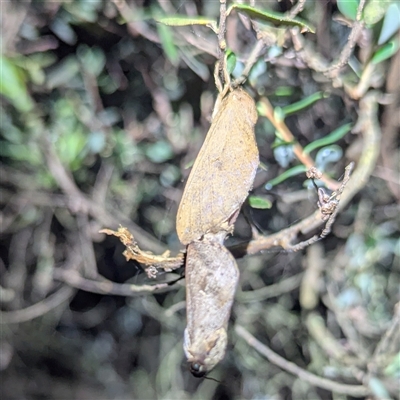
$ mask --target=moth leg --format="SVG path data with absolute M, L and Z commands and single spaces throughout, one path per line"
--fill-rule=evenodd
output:
M 220 63 L 218 60 L 215 65 L 214 72 L 214 78 L 215 84 L 219 93 L 222 93 L 224 89 L 221 81 L 219 71 L 220 73 Z
M 225 52 L 223 59 L 216 62 L 215 68 L 214 71 L 214 78 L 216 86 L 220 94 L 220 97 L 223 98 L 231 87 L 231 79 L 227 66 L 227 55 Z M 221 78 L 223 78 L 223 82 L 222 80 Z
M 217 89 L 220 92 L 216 100 L 212 117 L 213 120 L 216 114 L 217 114 L 220 107 L 222 101 L 230 88 L 230 79 L 229 74 L 226 67 L 226 54 L 223 63 L 223 67 L 222 69 L 224 77 L 224 85 L 220 76 L 220 61 L 216 62 L 214 70 L 214 78 Z M 229 82 L 228 84 L 225 82 Z

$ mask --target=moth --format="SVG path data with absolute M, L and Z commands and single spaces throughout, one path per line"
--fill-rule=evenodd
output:
M 244 90 L 237 88 L 218 98 L 213 120 L 188 179 L 177 213 L 177 232 L 180 240 L 187 248 L 185 268 L 187 324 L 184 335 L 184 350 L 194 376 L 201 377 L 210 371 L 224 357 L 227 345 L 227 327 L 234 297 L 239 278 L 239 273 L 235 259 L 223 244 L 226 235 L 231 232 L 241 206 L 252 187 L 259 161 L 258 149 L 256 144 L 254 129 L 257 119 L 257 113 L 254 101 Z
M 231 90 L 220 100 L 205 140 L 196 159 L 186 185 L 177 213 L 177 231 L 180 241 L 185 245 L 199 239 L 206 233 L 217 233 L 221 231 L 231 232 L 234 221 L 241 206 L 252 187 L 259 161 L 258 149 L 255 139 L 254 129 L 257 119 L 257 113 L 254 101 L 244 90 L 239 88 Z
M 207 236 L 200 241 L 195 241 L 187 246 L 187 259 L 185 271 L 186 285 L 187 319 L 187 324 L 184 335 L 184 351 L 190 366 L 191 373 L 196 377 L 202 377 L 221 361 L 225 354 L 227 343 L 227 327 L 234 297 L 239 278 L 239 271 L 235 259 L 223 245 L 225 235 L 208 238 Z

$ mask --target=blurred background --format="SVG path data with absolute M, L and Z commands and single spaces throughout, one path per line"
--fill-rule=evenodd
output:
M 346 209 L 338 217 L 328 238 L 298 253 L 273 248 L 238 260 L 242 278 L 232 313 L 227 357 L 209 375 L 217 381 L 193 378 L 189 372 L 182 349 L 185 320 L 185 294 L 184 279 L 161 289 L 148 286 L 173 281 L 183 276 L 183 268 L 149 279 L 139 264 L 125 262 L 121 243 L 98 232 L 104 228 L 128 227 L 142 249 L 159 254 L 169 249 L 173 255 L 182 250 L 175 229 L 176 212 L 187 176 L 208 129 L 217 92 L 212 75 L 218 47 L 216 34 L 205 26 L 171 27 L 155 23 L 155 17 L 179 14 L 219 19 L 219 2 L 198 0 L 172 1 L 45 1 L 1 2 L 1 136 L 0 141 L 1 223 L 1 338 L 0 361 L 2 399 L 340 399 L 355 397 L 323 390 L 273 365 L 238 335 L 233 326 L 242 326 L 287 360 L 319 376 L 349 384 L 366 386 L 376 399 L 398 398 L 400 371 L 399 336 L 400 308 L 395 315 L 395 305 L 400 299 L 399 191 L 400 59 L 398 48 L 400 13 L 396 2 L 367 1 L 362 29 L 347 67 L 334 80 L 321 73 L 315 64 L 337 60 L 346 43 L 355 19 L 358 2 L 306 1 L 300 17 L 316 24 L 316 34 L 304 33 L 305 49 L 313 49 L 307 61 L 294 51 L 288 30 L 258 22 L 255 26 L 244 14 L 232 13 L 227 22 L 227 43 L 238 59 L 233 74 L 238 77 L 258 39 L 266 44 L 251 72 L 247 88 L 256 100 L 266 95 L 276 110 L 286 110 L 285 122 L 301 146 L 308 146 L 318 168 L 337 181 L 350 161 L 358 163 L 368 139 L 354 127 L 362 112 L 361 102 L 371 89 L 385 94 L 378 109 L 365 112 L 377 134 L 377 161 L 370 155 L 371 175 Z M 260 117 L 256 129 L 261 162 L 252 193 L 258 201 L 245 205 L 228 246 L 251 240 L 250 220 L 260 234 L 270 235 L 295 224 L 316 210 L 316 192 L 304 174 L 294 174 L 300 164 L 293 152 L 293 143 L 284 142 L 267 117 Z M 250 3 L 262 9 L 286 12 L 294 6 L 287 0 Z

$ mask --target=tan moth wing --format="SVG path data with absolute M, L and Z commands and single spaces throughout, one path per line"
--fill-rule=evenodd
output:
M 235 293 L 239 278 L 239 271 L 234 258 L 231 254 L 222 244 L 224 236 L 221 236 L 219 240 L 208 240 L 196 241 L 188 245 L 185 271 L 186 287 L 186 293 L 187 325 L 184 337 L 184 350 L 191 367 L 191 372 L 196 376 L 203 376 L 213 368 L 224 357 L 227 344 L 227 326 Z
M 254 128 L 257 118 L 257 113 L 254 101 L 243 89 L 234 89 L 222 101 L 208 132 L 204 143 L 197 157 L 187 182 L 179 207 L 177 215 L 177 231 L 180 241 L 184 244 L 188 244 L 207 233 L 216 233 L 224 229 L 229 232 L 229 226 L 224 224 L 241 206 L 251 189 L 259 161 L 258 149 L 255 141 Z

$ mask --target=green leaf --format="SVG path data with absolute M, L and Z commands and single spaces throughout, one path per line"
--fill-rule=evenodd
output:
M 184 61 L 189 68 L 196 74 L 205 81 L 209 81 L 210 72 L 207 66 L 202 62 L 195 57 L 193 53 L 189 48 L 181 47 L 180 50 L 180 56 Z
M 337 5 L 340 12 L 346 17 L 352 20 L 356 20 L 358 6 L 359 4 L 359 0 L 337 0 Z
M 332 144 L 336 142 L 346 135 L 351 129 L 352 128 L 352 124 L 348 123 L 348 124 L 342 126 L 338 128 L 326 136 L 311 143 L 304 147 L 304 153 L 307 154 L 311 153 L 314 150 L 318 148 L 326 146 Z
M 398 40 L 392 40 L 384 45 L 379 49 L 376 51 L 371 60 L 372 64 L 377 64 L 391 57 L 396 53 L 399 48 L 399 44 Z
M 332 145 L 324 147 L 323 148 L 319 150 L 315 158 L 315 165 L 317 169 L 323 172 L 323 171 L 327 170 L 327 167 L 330 163 L 334 163 L 338 161 L 342 158 L 343 154 L 343 150 L 337 145 Z
M 297 142 L 294 140 L 287 142 L 284 140 L 283 139 L 280 134 L 279 131 L 275 131 L 276 138 L 275 139 L 271 146 L 272 149 L 279 148 L 277 147 L 284 146 L 288 146 L 292 145 Z
M 179 56 L 178 51 L 175 45 L 173 35 L 171 30 L 168 26 L 161 24 L 157 24 L 157 28 L 163 49 L 167 57 L 170 61 L 172 65 L 177 66 L 179 60 Z
M 264 75 L 267 70 L 267 64 L 264 59 L 260 58 L 251 69 L 249 76 L 249 81 L 252 87 L 253 86 L 257 86 L 256 84 L 257 80 L 259 77 Z
M 277 177 L 269 181 L 265 184 L 265 189 L 270 190 L 275 186 L 280 183 L 293 176 L 300 175 L 298 174 L 304 173 L 308 170 L 307 169 L 304 165 L 298 165 L 286 171 Z
M 2 94 L 10 100 L 16 109 L 22 112 L 29 112 L 33 107 L 33 102 L 28 92 L 25 82 L 25 76 L 24 71 L 16 66 L 12 59 L 0 56 L 0 93 Z
M 363 11 L 363 18 L 364 22 L 368 25 L 373 25 L 377 23 L 384 15 L 387 8 L 390 3 L 380 0 L 370 0 L 366 5 Z
M 284 120 L 286 116 L 281 107 L 277 106 L 274 109 L 274 119 L 279 122 L 284 121 Z
M 88 21 L 94 23 L 97 19 L 99 14 L 102 9 L 102 0 L 92 0 L 90 1 L 78 1 L 66 2 L 64 6 L 67 10 L 69 12 L 79 21 Z
M 0 155 L 3 157 L 8 157 L 16 161 L 25 161 L 34 166 L 38 166 L 42 164 L 43 160 L 42 155 L 37 146 L 31 143 L 23 144 L 16 144 L 8 142 L 2 141 L 0 143 Z
M 52 89 L 62 86 L 68 86 L 74 78 L 79 74 L 80 66 L 75 55 L 69 55 L 63 59 L 55 65 L 48 71 L 47 76 L 47 88 Z
M 281 27 L 292 27 L 296 26 L 300 28 L 302 32 L 308 32 L 315 33 L 315 28 L 299 18 L 290 18 L 284 14 L 272 11 L 268 11 L 259 9 L 249 6 L 246 4 L 232 4 L 227 11 L 228 16 L 232 10 L 236 9 L 240 12 L 246 13 L 249 17 L 261 20 L 267 22 L 271 23 L 276 26 Z
M 289 86 L 281 86 L 275 89 L 275 96 L 281 97 L 285 97 L 293 95 L 294 91 L 294 88 Z
M 282 145 L 275 147 L 273 151 L 275 160 L 276 160 L 279 165 L 283 168 L 287 168 L 292 160 L 294 159 L 293 146 L 291 145 Z
M 195 160 L 196 159 L 192 159 L 192 160 L 188 162 L 185 165 L 184 163 L 183 169 L 185 170 L 190 168 L 193 167 Z
M 236 56 L 234 52 L 228 49 L 226 53 L 226 58 L 228 73 L 231 74 L 232 74 L 236 66 L 237 57 Z
M 157 163 L 163 163 L 173 157 L 173 150 L 170 144 L 166 141 L 161 140 L 157 142 L 152 144 L 147 145 L 145 149 L 145 154 L 152 162 Z
M 287 106 L 282 107 L 281 109 L 283 113 L 287 116 L 302 110 L 310 106 L 320 99 L 327 98 L 329 97 L 329 94 L 322 92 L 317 92 L 299 101 Z
M 91 47 L 85 44 L 80 44 L 78 47 L 76 52 L 78 60 L 80 61 L 83 67 L 86 71 L 90 72 L 90 74 L 98 77 L 104 68 L 106 60 L 103 50 L 97 46 Z
M 398 352 L 398 353 L 388 358 L 387 362 L 387 366 L 385 368 L 384 373 L 386 376 L 390 376 L 395 377 L 396 375 L 399 376 L 400 374 L 400 352 Z
M 52 32 L 60 39 L 64 42 L 73 47 L 77 42 L 78 38 L 77 35 L 70 25 L 70 21 L 64 18 L 57 17 L 52 20 L 49 26 Z
M 381 45 L 391 38 L 400 28 L 400 4 L 391 3 L 386 12 L 378 41 L 378 45 Z
M 75 171 L 80 168 L 82 164 L 82 160 L 87 153 L 87 149 L 86 151 L 85 148 L 87 137 L 80 126 L 77 126 L 72 132 L 65 133 L 60 136 L 55 144 L 57 152 L 62 162 L 66 165 L 68 165 L 71 170 Z
M 248 197 L 249 204 L 252 208 L 259 209 L 270 209 L 272 206 L 272 202 L 267 198 L 263 196 L 256 196 L 252 195 Z
M 172 17 L 165 17 L 157 18 L 159 17 L 154 18 L 156 22 L 166 25 L 171 26 L 183 26 L 200 25 L 204 25 L 209 27 L 215 31 L 217 31 L 217 22 L 216 20 L 203 17 L 191 17 L 183 15 L 175 15 Z
M 371 377 L 368 382 L 368 385 L 371 390 L 376 397 L 382 399 L 390 399 L 391 397 L 385 386 L 385 384 L 379 379 L 375 377 Z
M 106 140 L 105 133 L 102 131 L 93 131 L 88 135 L 86 144 L 88 151 L 94 154 L 98 154 L 99 153 L 104 149 L 106 144 Z
M 355 56 L 351 56 L 348 62 L 349 67 L 351 68 L 358 78 L 361 78 L 363 70 L 363 66 L 358 59 Z
M 259 163 L 259 168 L 264 171 L 268 171 L 269 169 L 267 165 L 261 161 Z

